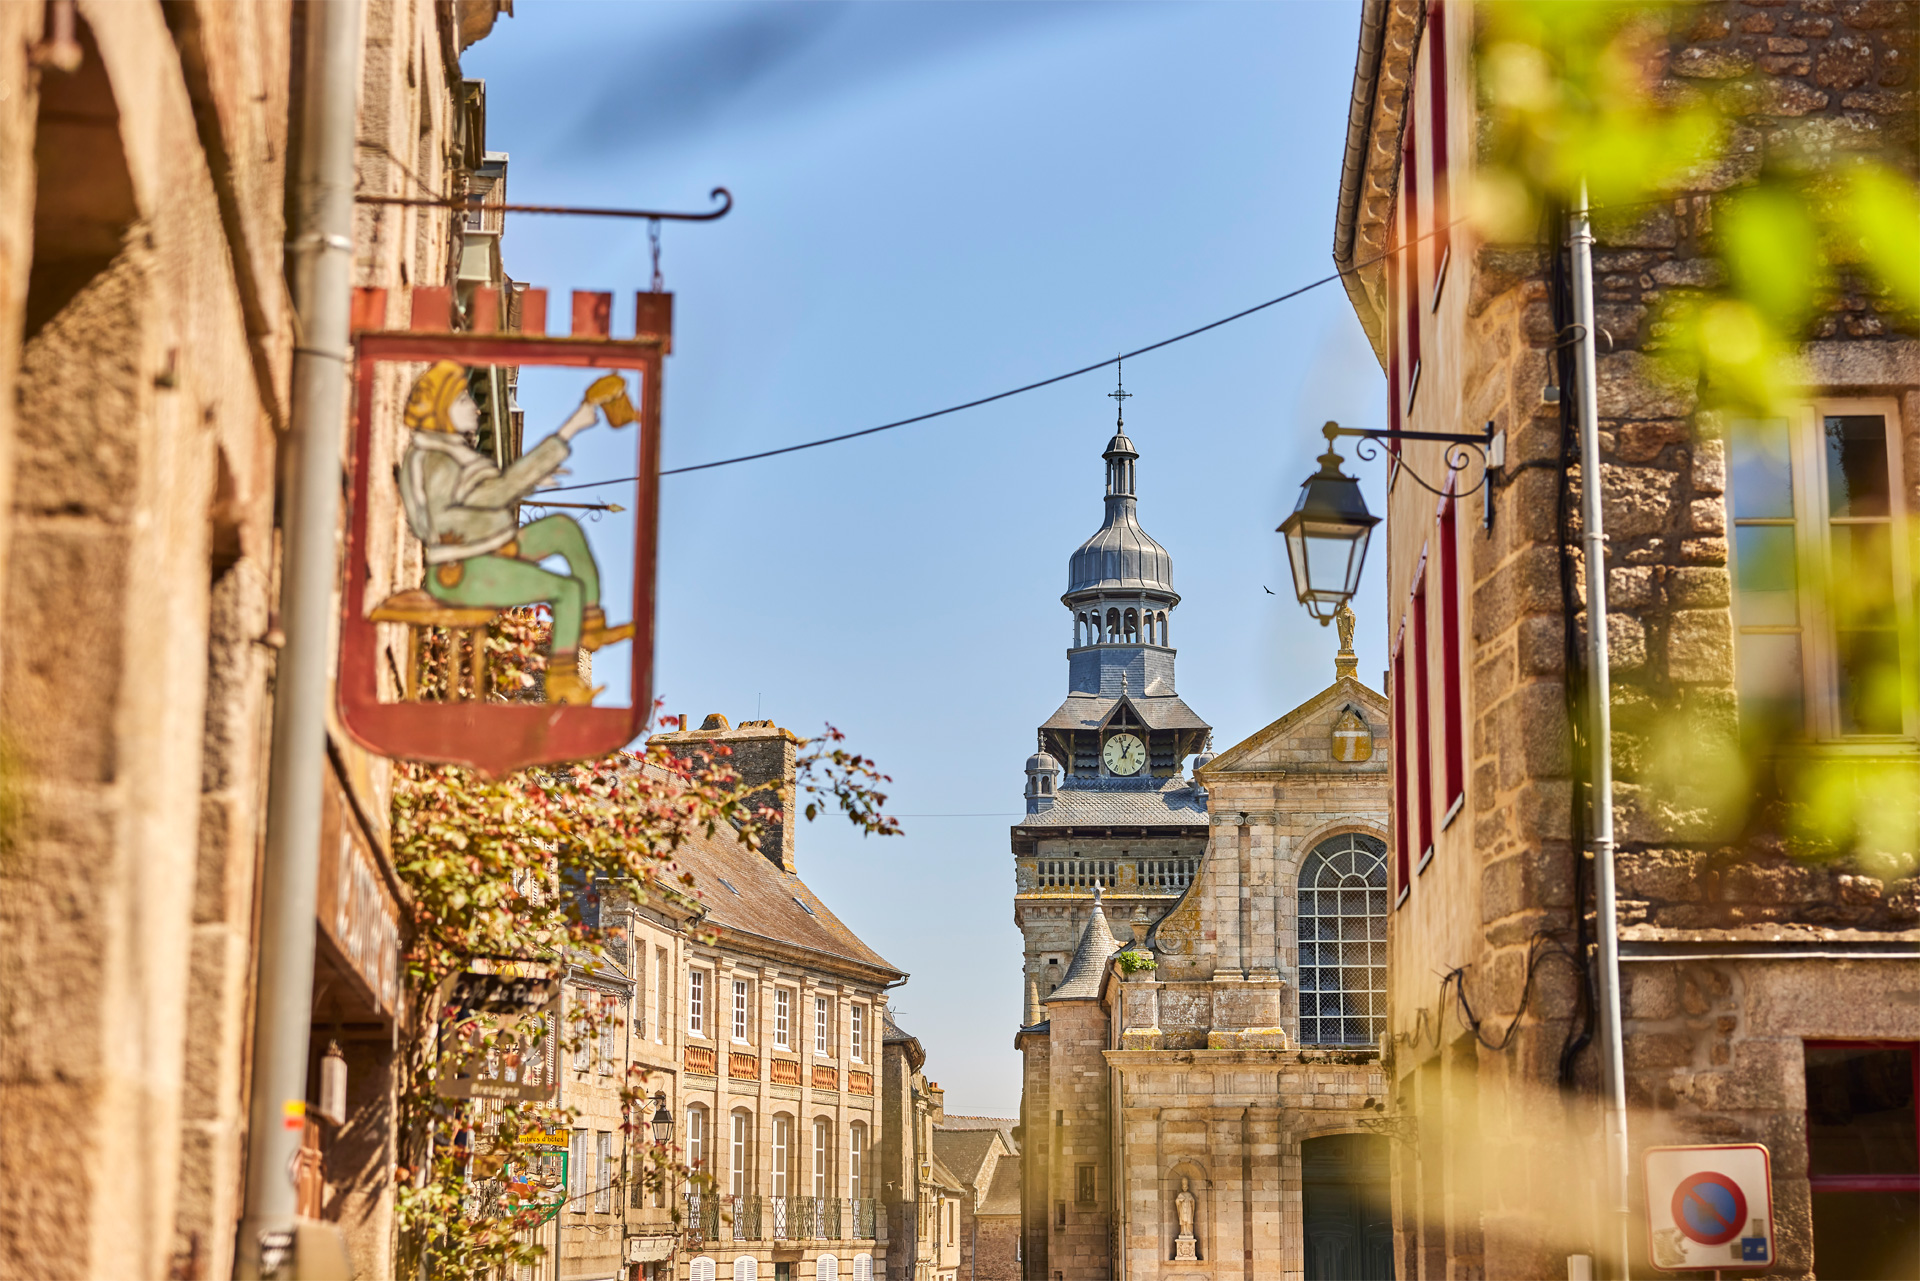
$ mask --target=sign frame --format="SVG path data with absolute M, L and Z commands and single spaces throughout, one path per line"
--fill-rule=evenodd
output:
M 1770 1150 L 1762 1143 L 1653 1145 L 1643 1151 L 1642 1170 L 1648 1237 L 1648 1260 L 1653 1267 L 1666 1273 L 1764 1271 L 1775 1263 L 1777 1246 Z M 1690 1187 L 1722 1186 L 1731 1190 L 1736 1216 L 1743 1222 L 1729 1233 L 1700 1236 L 1688 1231 L 1682 1220 L 1682 1200 Z M 1757 1153 L 1761 1178 L 1746 1181 L 1722 1168 L 1734 1153 L 1740 1153 L 1739 1164 L 1748 1164 Z M 1764 1233 L 1755 1238 L 1750 1226 L 1762 1222 Z M 1702 1252 L 1718 1252 L 1718 1258 L 1700 1257 Z
M 582 307 L 582 299 L 611 301 L 608 295 L 575 295 L 576 336 L 561 338 L 538 333 L 462 332 L 363 329 L 354 336 L 353 403 L 337 698 L 342 727 L 363 748 L 389 758 L 464 766 L 491 778 L 529 767 L 596 758 L 616 751 L 643 733 L 652 711 L 658 543 L 663 358 L 671 346 L 670 295 L 639 295 L 638 331 L 632 340 L 605 337 L 606 305 Z M 382 365 L 445 360 L 468 365 L 509 365 L 637 373 L 640 393 L 636 407 L 636 498 L 629 706 L 609 707 L 541 703 L 380 701 L 380 625 L 368 616 L 380 602 L 368 599 L 373 437 L 377 372 Z M 415 289 L 415 313 L 442 291 Z M 598 320 L 580 337 L 582 311 Z M 384 297 L 367 309 L 384 315 Z

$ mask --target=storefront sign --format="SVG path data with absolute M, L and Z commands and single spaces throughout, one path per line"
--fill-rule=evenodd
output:
M 357 980 L 364 986 L 364 996 L 377 1014 L 392 1018 L 399 998 L 399 935 L 398 910 L 363 831 L 337 777 L 329 770 L 326 774 L 323 796 L 321 853 L 316 912 L 319 926 Z
M 526 289 L 519 305 L 520 332 L 497 332 L 498 307 L 475 308 L 467 332 L 450 332 L 450 299 L 445 289 L 412 289 L 410 330 L 386 330 L 387 293 L 363 289 L 356 304 L 355 399 L 338 693 L 342 723 L 357 742 L 383 757 L 463 765 L 492 778 L 525 767 L 603 757 L 643 733 L 651 709 L 662 364 L 671 336 L 671 294 L 638 294 L 634 338 L 610 338 L 611 294 L 575 293 L 572 332 L 563 338 L 545 334 L 546 291 Z M 564 476 L 575 438 L 587 430 L 630 451 L 611 474 L 625 483 L 541 504 L 541 491 Z M 539 609 L 550 622 L 550 658 L 539 671 L 500 673 L 486 653 L 512 610 Z M 628 660 L 625 692 L 593 687 L 590 664 L 602 648 Z M 602 571 L 621 562 L 632 565 L 631 592 L 619 600 L 599 595 Z M 374 582 L 375 562 L 425 564 L 418 580 Z M 392 531 L 370 527 L 404 512 L 403 555 L 385 547 Z M 607 522 L 575 513 L 584 503 Z

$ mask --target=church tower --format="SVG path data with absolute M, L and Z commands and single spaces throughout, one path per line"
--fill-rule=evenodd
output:
M 1038 727 L 1036 751 L 1026 762 L 1025 815 L 1010 831 L 1016 883 L 1014 918 L 1025 940 L 1021 1027 L 1015 1043 L 1023 1054 L 1022 1216 L 1026 1275 L 1091 1274 L 1067 1261 L 1083 1256 L 1106 1258 L 1115 1209 L 1104 1079 L 1096 977 L 1114 948 L 1141 937 L 1178 902 L 1197 872 L 1208 837 L 1206 794 L 1184 768 L 1210 744 L 1211 728 L 1177 696 L 1170 618 L 1181 598 L 1173 587 L 1171 555 L 1138 523 L 1137 449 L 1119 417 L 1105 451 L 1104 522 L 1070 557 L 1064 604 L 1071 623 L 1066 700 Z M 1127 392 L 1111 393 L 1123 407 Z

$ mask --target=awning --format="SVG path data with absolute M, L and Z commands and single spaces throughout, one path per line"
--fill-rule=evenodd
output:
M 675 1238 L 671 1236 L 631 1237 L 626 1242 L 626 1262 L 630 1264 L 663 1261 L 670 1259 L 674 1254 Z

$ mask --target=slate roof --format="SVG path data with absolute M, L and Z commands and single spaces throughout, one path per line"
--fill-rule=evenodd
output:
M 913 1070 L 917 1071 L 925 1064 L 924 1050 L 917 1037 L 901 1028 L 894 1019 L 892 1009 L 888 1006 L 882 1010 L 881 1025 L 883 1046 L 897 1044 L 904 1045 Z
M 1004 1158 L 997 1165 L 991 1186 L 984 1199 L 975 1209 L 975 1217 L 998 1216 L 1018 1217 L 1021 1212 L 1021 1180 L 1020 1161 Z
M 1106 921 L 1099 891 L 1096 889 L 1092 913 L 1075 953 L 1060 984 L 1042 1003 L 1049 1004 L 1057 1001 L 1097 999 L 1108 962 L 1119 947 Z
M 712 837 L 695 837 L 677 851 L 674 860 L 681 869 L 692 873 L 710 922 L 730 934 L 759 937 L 886 972 L 904 979 L 905 974 L 876 953 L 839 919 L 803 881 L 742 844 L 724 828 Z
M 1109 493 L 1105 500 L 1105 516 L 1102 527 L 1075 551 L 1070 560 L 1068 594 L 1097 590 L 1146 590 L 1175 596 L 1171 582 L 1171 558 L 1166 549 L 1145 532 L 1138 522 L 1135 496 L 1130 482 L 1121 491 Z M 1110 440 L 1103 456 L 1112 468 L 1114 458 L 1137 459 L 1137 451 L 1122 429 Z
M 969 1187 L 976 1187 L 982 1167 L 993 1150 L 998 1131 L 994 1129 L 974 1130 L 952 1130 L 936 1127 L 933 1134 L 934 1153 Z
M 1169 778 L 1147 786 L 1087 788 L 1072 780 L 1065 781 L 1054 795 L 1052 806 L 1024 816 L 1014 825 L 1021 828 L 1091 826 L 1141 827 L 1146 826 L 1191 825 L 1204 827 L 1208 823 L 1205 794 L 1183 778 Z
M 1019 1144 L 1014 1141 L 1012 1132 L 1018 1121 L 1014 1118 L 1006 1118 L 960 1115 L 949 1112 L 944 1114 L 939 1129 L 951 1131 L 999 1130 L 1010 1152 L 1019 1153 Z
M 1125 701 L 1149 729 L 1162 730 L 1211 728 L 1176 695 L 1144 695 L 1125 695 Z M 1100 726 L 1121 698 L 1074 692 L 1040 728 L 1056 730 L 1094 730 Z

